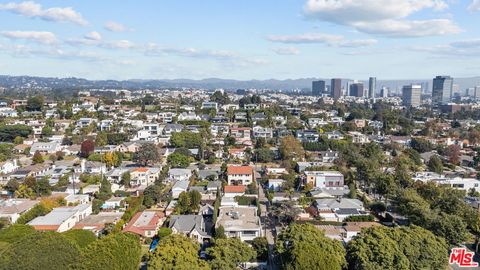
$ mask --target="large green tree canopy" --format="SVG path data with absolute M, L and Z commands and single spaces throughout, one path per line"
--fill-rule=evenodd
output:
M 448 247 L 444 239 L 436 236 L 429 231 L 417 226 L 413 226 L 404 228 L 390 228 L 379 226 L 362 231 L 357 237 L 348 243 L 347 248 L 347 259 L 350 265 L 350 269 L 366 270 L 383 269 L 446 269 L 448 262 Z
M 160 239 L 160 240 L 154 252 L 150 255 L 148 263 L 148 268 L 151 269 L 165 270 L 180 269 L 203 270 L 209 269 L 208 264 L 204 261 L 200 260 L 198 255 L 199 247 L 197 243 L 195 243 L 190 239 L 182 235 L 177 234 L 173 234 Z
M 276 244 L 277 250 L 282 258 L 283 265 L 284 269 L 297 269 L 340 270 L 346 267 L 347 263 L 345 259 L 345 250 L 340 242 L 326 237 L 322 231 L 309 224 L 300 224 L 292 223 L 286 230 L 279 234 L 278 239 Z

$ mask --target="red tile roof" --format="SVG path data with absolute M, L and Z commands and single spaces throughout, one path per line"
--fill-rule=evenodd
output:
M 139 218 L 143 215 L 145 211 L 143 212 L 139 212 L 135 214 L 128 224 L 123 230 L 125 232 L 129 232 L 137 234 L 144 236 L 146 231 L 156 230 L 158 224 L 163 215 L 157 212 L 155 212 L 151 219 L 148 222 L 148 224 L 141 226 L 136 226 L 136 224 L 135 224 Z
M 44 231 L 57 231 L 59 227 L 59 225 L 32 225 L 32 226 L 35 230 Z
M 148 170 L 148 168 L 142 167 L 138 168 L 137 168 L 133 171 L 136 172 L 147 172 Z
M 230 185 L 228 185 L 224 187 L 224 192 L 227 193 L 244 193 L 246 189 L 246 187 L 242 185 L 236 186 Z
M 227 170 L 227 174 L 247 174 L 253 174 L 253 168 L 250 166 L 228 166 Z

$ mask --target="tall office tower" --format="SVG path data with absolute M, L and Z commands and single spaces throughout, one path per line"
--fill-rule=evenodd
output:
M 313 81 L 312 84 L 312 95 L 317 96 L 321 96 L 325 90 L 325 81 L 321 80 L 317 81 Z
M 376 90 L 376 79 L 375 77 L 371 77 L 369 78 L 369 82 L 368 97 L 371 98 L 375 98 Z
M 432 102 L 437 105 L 440 104 L 446 104 L 450 102 L 451 101 L 453 86 L 453 80 L 454 79 L 449 76 L 438 76 L 433 79 L 432 98 Z
M 363 83 L 358 83 L 358 82 L 350 85 L 350 96 L 359 97 L 364 97 L 364 87 Z
M 342 95 L 342 87 L 341 89 L 342 80 L 340 79 L 335 78 L 331 80 L 331 87 L 330 85 L 331 92 L 331 96 L 335 99 L 333 100 L 338 100 Z
M 474 96 L 476 100 L 479 100 L 480 98 L 480 86 L 476 86 L 474 92 Z
M 387 98 L 388 96 L 389 91 L 387 87 L 382 87 L 381 93 L 381 97 L 383 98 Z
M 403 86 L 402 91 L 402 99 L 404 106 L 409 107 L 419 107 L 421 104 L 421 95 L 422 89 L 421 85 L 417 85 L 411 84 L 413 85 L 409 85 Z

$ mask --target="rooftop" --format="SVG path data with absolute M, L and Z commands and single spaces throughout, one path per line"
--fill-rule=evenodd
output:
M 257 229 L 261 228 L 259 216 L 258 218 L 257 213 L 257 207 L 220 207 L 219 216 L 217 222 L 217 226 L 222 225 L 226 231 L 234 230 Z
M 252 174 L 253 172 L 253 168 L 250 166 L 236 166 L 230 165 L 232 166 L 228 166 L 227 171 L 227 172 L 229 175 L 234 174 Z

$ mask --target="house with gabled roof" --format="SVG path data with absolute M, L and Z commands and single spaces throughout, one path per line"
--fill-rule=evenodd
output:
M 212 229 L 213 225 L 211 221 L 207 221 L 202 215 L 171 215 L 170 217 L 169 228 L 171 228 L 173 233 L 182 234 L 202 244 L 206 241 L 209 241 L 212 237 Z

